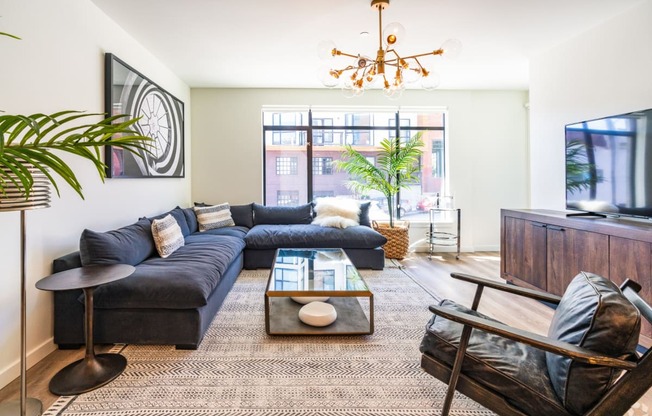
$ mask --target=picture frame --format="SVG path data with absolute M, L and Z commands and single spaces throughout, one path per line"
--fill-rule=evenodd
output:
M 184 124 L 185 120 L 184 103 L 165 90 L 138 71 L 111 53 L 105 53 L 105 109 L 107 116 L 125 114 L 132 118 L 141 117 L 134 127 L 140 134 L 153 138 L 153 142 L 149 148 L 150 152 L 138 151 L 142 158 L 120 148 L 111 146 L 106 146 L 105 161 L 107 168 L 107 178 L 185 178 Z

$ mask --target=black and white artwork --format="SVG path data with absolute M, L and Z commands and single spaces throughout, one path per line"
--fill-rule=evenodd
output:
M 108 168 L 107 176 L 113 178 L 178 177 L 184 177 L 184 103 L 176 98 L 114 55 L 107 52 L 105 60 L 106 113 L 112 115 L 126 114 L 133 118 L 140 117 L 135 127 L 140 134 L 153 138 L 149 148 L 150 152 L 142 152 L 140 157 L 116 147 L 107 147 L 105 162 Z

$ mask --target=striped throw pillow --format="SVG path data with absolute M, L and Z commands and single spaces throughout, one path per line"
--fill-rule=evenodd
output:
M 194 208 L 199 225 L 199 231 L 202 232 L 212 229 L 230 226 L 236 226 L 231 215 L 229 203 L 224 203 L 222 204 L 203 207 L 195 206 Z
M 152 221 L 152 233 L 157 251 L 162 258 L 166 258 L 179 248 L 185 244 L 181 229 L 179 225 L 171 214 L 169 214 L 161 219 L 156 219 Z

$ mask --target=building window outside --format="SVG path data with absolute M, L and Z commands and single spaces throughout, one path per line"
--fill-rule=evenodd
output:
M 299 191 L 277 191 L 277 206 L 295 206 L 299 205 Z
M 331 157 L 313 157 L 313 165 L 312 163 L 313 171 L 313 175 L 333 175 L 333 166 L 332 168 L 333 158 Z
M 333 130 L 319 129 L 317 127 L 324 127 L 333 126 L 333 118 L 313 118 L 313 126 L 316 127 L 313 132 L 313 141 L 315 145 L 325 145 L 333 143 Z
M 276 175 L 298 175 L 298 162 L 297 157 L 276 157 Z
M 332 197 L 336 196 L 335 195 L 334 191 L 314 191 L 313 194 L 315 200 L 319 198 Z

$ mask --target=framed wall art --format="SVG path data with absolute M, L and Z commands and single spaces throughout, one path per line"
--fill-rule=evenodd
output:
M 140 117 L 135 127 L 141 134 L 152 138 L 150 153 L 142 152 L 142 159 L 117 147 L 107 146 L 105 162 L 107 166 L 107 176 L 111 178 L 151 178 L 160 177 L 177 178 L 185 176 L 184 159 L 184 103 L 172 95 L 111 53 L 106 53 L 105 58 L 105 112 L 111 115 L 126 114 L 133 118 Z

